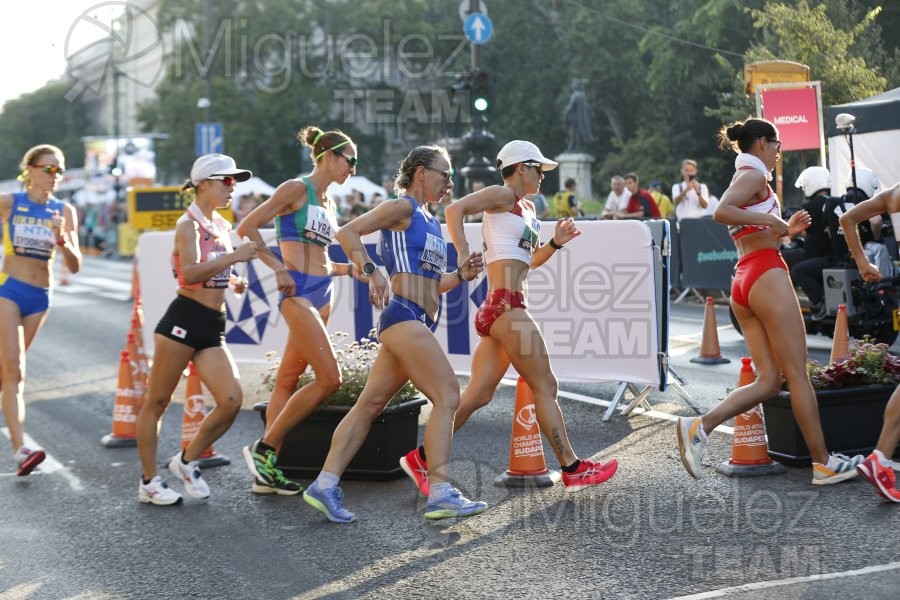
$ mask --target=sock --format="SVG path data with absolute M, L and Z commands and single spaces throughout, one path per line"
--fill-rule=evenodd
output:
M 149 485 L 152 479 L 146 479 L 142 477 L 142 481 L 143 485 Z
M 316 485 L 322 490 L 328 490 L 336 488 L 341 478 L 337 475 L 322 471 L 321 471 L 316 480 Z
M 567 473 L 573 473 L 577 471 L 581 463 L 581 459 L 576 459 L 571 465 L 567 466 L 561 466 L 562 470 Z
M 422 461 L 427 463 L 427 461 L 424 447 L 423 445 L 418 447 L 418 452 L 420 457 Z
M 429 501 L 437 500 L 447 495 L 451 488 L 451 484 L 448 482 L 444 482 L 430 485 Z
M 892 462 L 879 450 L 877 449 L 873 451 L 879 463 L 884 467 L 888 468 L 892 468 Z
M 182 451 L 179 455 L 181 463 L 184 465 L 188 465 L 190 461 L 187 461 L 185 458 L 184 451 Z
M 265 456 L 270 449 L 273 453 L 277 453 L 275 448 L 266 444 L 262 440 L 258 440 L 257 445 L 256 452 L 261 455 Z
M 703 443 L 708 443 L 708 436 L 704 429 L 703 424 L 701 419 L 699 426 L 698 431 L 700 438 Z

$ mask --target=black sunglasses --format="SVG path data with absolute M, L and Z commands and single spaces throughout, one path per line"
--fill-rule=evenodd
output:
M 342 157 L 347 160 L 348 163 L 351 168 L 356 168 L 357 164 L 358 164 L 358 160 L 356 156 L 350 156 L 339 151 L 334 149 L 330 149 L 333 153 Z

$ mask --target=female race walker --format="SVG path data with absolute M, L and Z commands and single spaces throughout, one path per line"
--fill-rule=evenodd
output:
M 194 497 L 203 499 L 209 497 L 209 487 L 200 475 L 198 463 L 201 453 L 223 435 L 232 424 L 242 405 L 242 395 L 237 368 L 225 341 L 224 292 L 233 280 L 232 265 L 251 260 L 256 256 L 256 242 L 247 242 L 232 250 L 230 234 L 231 225 L 214 211 L 229 206 L 235 181 L 246 181 L 251 175 L 250 171 L 236 168 L 234 160 L 226 155 L 212 154 L 198 157 L 183 191 L 195 190 L 195 199 L 176 224 L 172 264 L 178 283 L 177 295 L 159 322 L 154 332 L 155 349 L 145 400 L 137 421 L 138 450 L 143 470 L 138 496 L 141 502 L 165 505 L 179 503 L 183 497 L 162 482 L 156 467 L 159 422 L 188 363 L 193 361 L 199 375 L 215 400 L 216 406 L 203 420 L 196 435 L 187 448 L 173 457 L 168 464 L 169 469 L 184 485 L 186 492 Z M 244 283 L 238 279 L 234 290 L 243 293 Z
M 540 245 L 540 222 L 536 218 L 533 204 L 523 196 L 538 193 L 544 170 L 554 169 L 558 164 L 544 157 L 536 145 L 526 141 L 517 140 L 507 143 L 498 154 L 497 165 L 505 184 L 487 187 L 463 198 L 446 208 L 448 231 L 460 256 L 469 252 L 463 224 L 466 216 L 484 212 L 482 230 L 489 291 L 475 318 L 475 328 L 480 337 L 472 359 L 472 374 L 456 414 L 455 429 L 462 427 L 473 412 L 489 403 L 497 386 L 511 363 L 534 392 L 537 421 L 547 437 L 562 468 L 566 491 L 573 492 L 607 481 L 617 471 L 618 461 L 595 462 L 578 458 L 569 441 L 564 419 L 557 400 L 558 382 L 551 368 L 548 351 L 538 326 L 528 312 L 525 301 L 527 272 L 542 265 L 565 244 L 581 234 L 571 217 L 556 221 L 553 237 L 548 244 Z M 401 466 L 414 481 L 422 494 L 428 494 L 431 470 L 428 465 L 432 457 L 426 447 L 414 449 L 401 459 Z
M 303 494 L 305 501 L 324 514 L 330 521 L 344 523 L 355 521 L 357 516 L 342 506 L 343 495 L 338 485 L 341 475 L 366 438 L 372 422 L 401 387 L 409 380 L 433 403 L 433 409 L 425 429 L 425 446 L 433 458 L 431 494 L 425 507 L 424 517 L 428 519 L 469 516 L 487 509 L 486 503 L 466 499 L 449 483 L 447 471 L 451 451 L 454 415 L 459 405 L 459 385 L 448 359 L 433 334 L 440 304 L 439 295 L 476 277 L 484 267 L 480 254 L 474 253 L 466 258 L 455 272 L 445 273 L 447 255 L 439 221 L 427 211 L 426 203 L 436 203 L 448 196 L 453 187 L 449 155 L 443 147 L 419 146 L 401 162 L 394 186 L 402 193 L 400 198 L 387 201 L 342 227 L 336 237 L 354 264 L 374 280 L 384 280 L 361 242 L 362 236 L 381 230 L 380 254 L 389 274 L 393 296 L 381 315 L 377 329 L 381 346 L 359 399 L 337 427 L 322 472 Z
M 362 274 L 352 263 L 334 264 L 329 260 L 328 249 L 337 231 L 336 204 L 325 192 L 332 182 L 343 183 L 354 173 L 357 162 L 357 150 L 351 139 L 341 131 L 325 131 L 311 125 L 298 133 L 299 140 L 309 148 L 314 167 L 310 175 L 284 182 L 270 198 L 250 213 L 238 226 L 238 234 L 254 240 L 260 249 L 259 258 L 275 272 L 277 286 L 280 293 L 279 307 L 290 331 L 266 413 L 266 430 L 263 437 L 243 449 L 246 462 L 255 479 L 252 490 L 257 493 L 298 494 L 303 488 L 287 478 L 277 466 L 277 454 L 287 434 L 341 386 L 341 374 L 326 326 L 330 314 L 333 285 L 332 278 L 336 275 L 351 275 L 363 281 Z M 258 229 L 274 219 L 280 257 L 266 247 Z M 370 296 L 375 307 L 382 308 L 386 302 L 387 287 L 372 280 Z M 307 365 L 311 365 L 316 378 L 298 390 L 297 382 Z
M 755 117 L 723 127 L 718 134 L 721 149 L 732 149 L 738 153 L 735 163 L 736 172 L 729 187 L 722 196 L 714 214 L 715 220 L 728 226 L 738 252 L 739 258 L 731 290 L 731 307 L 740 324 L 748 350 L 757 370 L 757 380 L 753 383 L 736 389 L 706 415 L 695 418 L 679 418 L 675 426 L 682 461 L 689 474 L 696 478 L 701 476 L 700 463 L 708 441 L 707 433 L 722 423 L 773 397 L 781 390 L 783 376 L 787 381 L 792 408 L 813 460 L 813 485 L 831 484 L 856 476 L 855 468 L 863 458 L 828 454 L 821 427 L 816 399 L 806 368 L 807 357 L 806 334 L 798 301 L 785 263 L 779 251 L 781 237 L 798 235 L 811 224 L 810 214 L 802 210 L 791 216 L 788 222 L 782 221 L 779 202 L 768 183 L 781 146 L 776 128 L 768 121 Z
M 25 358 L 26 352 L 45 320 L 52 297 L 51 285 L 53 260 L 57 251 L 61 252 L 67 268 L 74 274 L 80 269 L 82 257 L 79 249 L 77 216 L 72 205 L 53 196 L 64 171 L 64 157 L 60 149 L 51 145 L 38 145 L 27 151 L 20 164 L 21 174 L 19 178 L 24 184 L 25 191 L 12 194 L 0 194 L 0 218 L 2 222 L 3 256 L 0 278 L 0 360 L 2 367 L 2 406 L 19 476 L 29 475 L 46 457 L 44 449 L 26 446 L 24 438 L 25 406 L 24 402 Z
M 891 502 L 900 503 L 900 492 L 896 487 L 894 471 L 891 462 L 891 457 L 900 441 L 900 386 L 897 386 L 888 403 L 885 410 L 883 427 L 875 450 L 856 467 L 858 473 L 867 481 L 874 486 L 879 495 Z M 896 184 L 871 198 L 858 204 L 841 216 L 840 223 L 849 249 L 863 279 L 870 282 L 881 280 L 882 275 L 875 265 L 870 264 L 864 252 L 857 227 L 861 222 L 884 213 L 890 213 L 894 227 L 894 235 L 900 237 L 900 184 Z

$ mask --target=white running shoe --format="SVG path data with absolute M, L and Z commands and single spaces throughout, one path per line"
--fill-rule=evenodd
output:
M 684 467 L 692 477 L 698 479 L 702 476 L 701 461 L 708 441 L 703 441 L 700 431 L 702 422 L 700 417 L 693 418 L 679 417 L 675 423 L 675 427 L 679 448 L 679 453 Z
M 180 480 L 184 483 L 185 491 L 190 495 L 199 499 L 205 499 L 209 497 L 210 491 L 208 486 L 201 476 L 199 465 L 199 461 L 192 461 L 186 464 L 182 463 L 182 456 L 183 452 L 179 452 L 168 463 L 169 470 Z
M 157 475 L 152 478 L 149 484 L 140 483 L 138 496 L 140 502 L 161 505 L 168 505 L 177 504 L 182 501 L 182 496 L 173 490 Z

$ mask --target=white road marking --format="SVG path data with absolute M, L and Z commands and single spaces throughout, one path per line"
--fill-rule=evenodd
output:
M 54 458 L 44 449 L 46 455 L 45 459 L 38 468 L 40 473 L 45 474 L 50 474 L 57 473 L 63 477 L 74 491 L 82 491 L 84 487 L 78 478 L 66 467 L 60 463 Z M 24 440 L 26 446 L 33 447 L 43 447 L 38 444 L 28 434 L 24 434 Z M 7 427 L 0 428 L 0 433 L 9 438 L 9 431 Z

